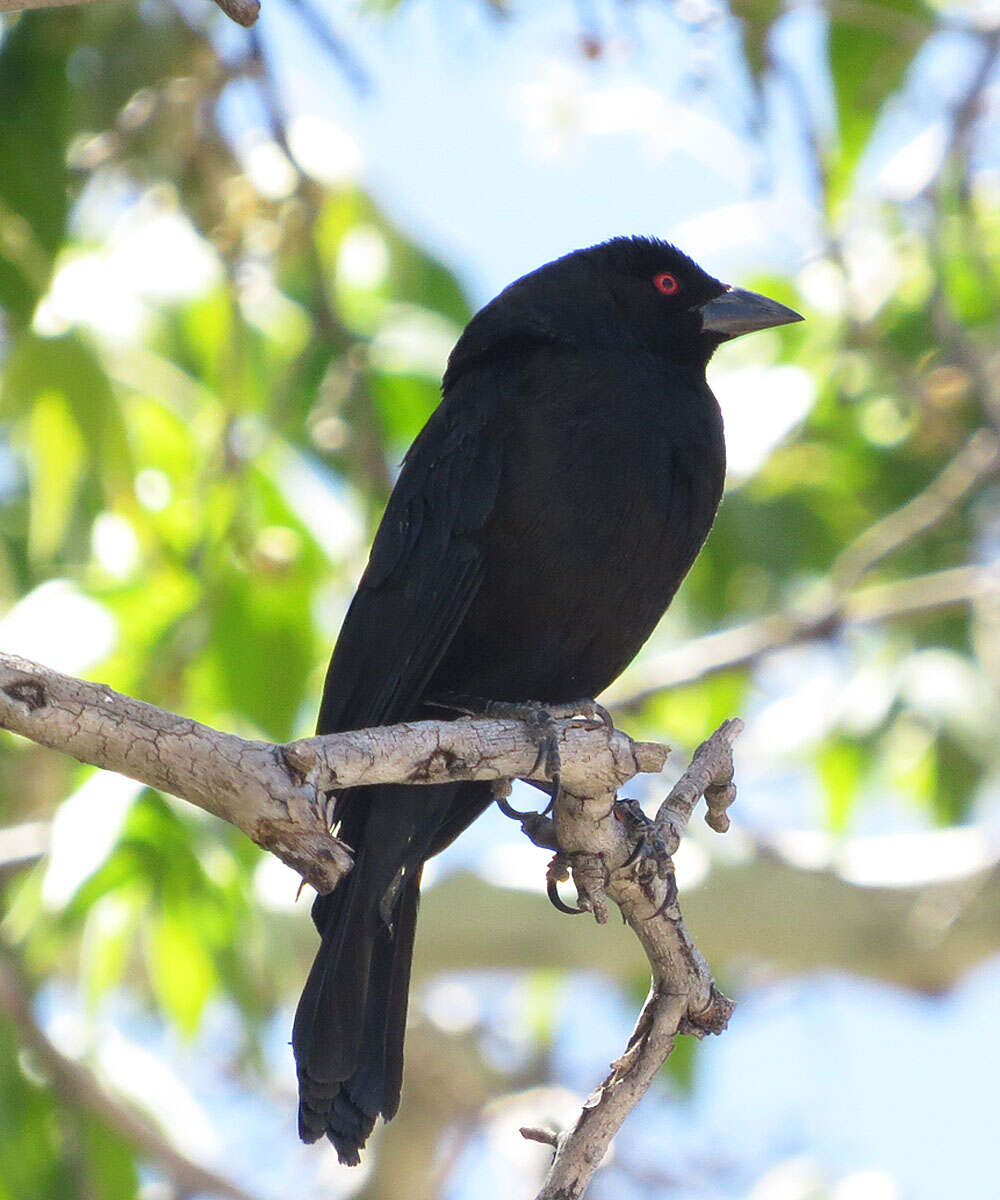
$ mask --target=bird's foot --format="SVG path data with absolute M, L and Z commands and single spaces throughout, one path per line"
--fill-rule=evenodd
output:
M 655 868 L 655 874 L 664 880 L 673 874 L 673 863 L 666 845 L 654 822 L 644 813 L 636 799 L 621 799 L 615 802 L 614 815 L 625 827 L 627 833 L 635 838 L 635 845 L 629 857 L 619 869 L 623 870 L 631 868 L 641 872 L 641 864 L 651 863 Z
M 484 716 L 522 721 L 526 725 L 538 748 L 538 753 L 530 774 L 543 770 L 554 787 L 546 813 L 558 795 L 561 764 L 558 743 L 557 717 L 550 707 L 540 702 L 531 701 L 521 702 L 491 701 L 486 704 Z
M 548 812 L 559 795 L 561 765 L 558 741 L 558 722 L 578 718 L 582 720 L 587 728 L 614 728 L 609 711 L 592 699 L 584 699 L 570 703 L 550 704 L 538 701 L 512 702 L 490 700 L 485 707 L 485 715 L 523 721 L 535 738 L 539 750 L 531 774 L 543 769 L 553 786 L 549 804 L 544 812 Z

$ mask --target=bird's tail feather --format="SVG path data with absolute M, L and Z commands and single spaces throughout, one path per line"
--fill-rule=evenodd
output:
M 304 1141 L 313 1142 L 327 1134 L 343 1162 L 354 1166 L 379 1114 L 390 1120 L 398 1108 L 410 970 L 419 897 L 420 869 L 406 875 L 395 903 L 391 927 L 379 913 L 378 881 L 371 879 L 363 849 L 350 875 L 331 895 L 317 898 L 312 912 L 322 941 L 300 1001 L 293 1029 L 293 1043 L 299 1076 L 299 1134 Z

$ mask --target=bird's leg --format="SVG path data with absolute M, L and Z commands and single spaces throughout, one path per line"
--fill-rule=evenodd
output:
M 539 815 L 543 817 L 549 813 L 559 795 L 561 766 L 557 722 L 581 717 L 586 727 L 614 729 L 613 721 L 607 709 L 592 699 L 587 698 L 567 703 L 551 704 L 539 701 L 481 701 L 462 696 L 442 696 L 424 702 L 434 708 L 443 708 L 470 716 L 478 715 L 522 721 L 528 728 L 538 748 L 538 753 L 530 775 L 543 770 L 549 781 L 549 785 L 532 778 L 526 781 L 549 795 L 549 802 Z M 505 816 L 523 822 L 531 815 L 512 808 L 501 795 L 496 801 Z

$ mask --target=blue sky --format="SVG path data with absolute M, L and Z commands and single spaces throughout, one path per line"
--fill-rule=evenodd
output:
M 405 4 L 389 22 L 373 18 L 350 22 L 345 36 L 370 76 L 372 87 L 360 96 L 284 5 L 265 6 L 260 28 L 290 114 L 326 117 L 349 128 L 364 148 L 364 179 L 391 217 L 461 272 L 477 300 L 484 300 L 516 276 L 569 249 L 621 233 L 644 232 L 675 238 L 714 271 L 734 276 L 765 264 L 795 268 L 815 248 L 808 204 L 803 194 L 795 116 L 780 96 L 773 97 L 771 132 L 761 148 L 748 136 L 755 116 L 755 99 L 738 55 L 735 26 L 706 3 L 703 28 L 679 21 L 669 6 L 600 4 L 607 49 L 601 60 L 589 63 L 577 53 L 578 7 L 564 2 L 526 6 L 516 20 L 498 24 L 477 4 L 428 3 Z M 777 42 L 807 61 L 817 51 L 821 25 L 807 7 L 788 18 Z M 821 106 L 824 88 L 815 71 L 807 88 Z

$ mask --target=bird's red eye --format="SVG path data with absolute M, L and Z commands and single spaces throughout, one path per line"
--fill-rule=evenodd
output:
M 679 282 L 674 275 L 665 272 L 655 276 L 653 280 L 654 285 L 661 294 L 668 295 L 672 295 L 678 292 L 680 287 Z

